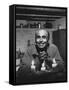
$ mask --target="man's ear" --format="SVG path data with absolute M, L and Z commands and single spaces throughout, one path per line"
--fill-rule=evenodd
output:
M 48 31 L 48 40 L 46 41 L 49 41 L 50 37 L 50 33 Z

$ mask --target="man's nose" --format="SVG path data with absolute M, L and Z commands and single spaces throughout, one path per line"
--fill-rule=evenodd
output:
M 40 37 L 40 41 L 43 41 L 42 37 L 41 39 Z

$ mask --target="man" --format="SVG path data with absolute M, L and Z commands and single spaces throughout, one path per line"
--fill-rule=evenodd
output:
M 39 59 L 39 64 L 40 62 L 39 66 L 40 64 L 39 69 L 41 69 L 42 64 L 45 63 L 46 71 L 47 69 L 54 70 L 58 65 L 59 67 L 58 66 L 58 70 L 60 70 L 62 67 L 63 69 L 63 61 L 60 55 L 57 47 L 53 44 L 49 44 L 49 36 L 50 38 L 49 32 L 48 32 L 45 30 L 41 30 L 43 29 L 36 31 L 35 36 L 35 41 L 36 45 L 35 46 L 38 53 Z M 61 68 L 59 68 L 60 67 L 61 65 Z
M 53 74 L 49 74 L 48 76 L 48 73 L 55 72 L 64 72 L 64 63 L 59 53 L 58 49 L 56 45 L 52 44 L 49 43 L 49 36 L 50 38 L 49 32 L 45 31 L 47 30 L 39 29 L 41 30 L 37 30 L 35 33 L 35 44 L 30 46 L 30 48 L 29 46 L 26 52 L 24 55 L 23 59 L 22 57 L 22 62 L 21 66 L 19 70 L 19 72 L 20 72 L 22 73 L 18 76 L 22 77 L 20 76 L 21 74 L 23 78 L 24 77 L 28 78 L 28 76 L 34 77 L 32 76 L 37 75 L 41 75 L 45 73 L 45 76 L 42 76 L 46 78 L 40 80 L 47 80 L 47 79 L 50 80 L 52 79 L 52 75 L 55 79 L 56 77 L 54 77 L 54 75 L 56 76 L 56 74 L 51 75 Z M 39 78 L 38 82 L 40 79 L 39 76 L 36 80 Z M 22 81 L 22 78 L 21 79 Z
M 29 46 L 22 60 L 25 65 L 26 65 L 31 69 L 35 69 L 35 71 L 51 71 L 51 72 L 55 71 L 57 71 L 55 72 L 60 71 L 64 69 L 64 63 L 59 53 L 58 49 L 56 45 L 52 44 L 49 43 L 49 36 L 50 38 L 49 32 L 45 31 L 47 30 L 39 29 L 41 30 L 37 30 L 35 33 L 35 44 L 30 46 L 30 48 Z

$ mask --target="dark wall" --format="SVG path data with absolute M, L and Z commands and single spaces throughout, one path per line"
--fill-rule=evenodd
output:
M 58 48 L 61 56 L 66 63 L 66 53 L 67 55 L 66 51 L 67 53 L 66 48 L 67 47 L 66 44 L 67 46 L 66 42 L 67 44 L 66 37 L 66 30 L 57 30 L 59 31 L 54 31 L 53 34 L 53 42 L 56 46 L 57 45 Z

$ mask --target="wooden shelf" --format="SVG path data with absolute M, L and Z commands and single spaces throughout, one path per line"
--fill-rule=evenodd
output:
M 38 28 L 16 28 L 16 30 L 35 30 L 35 31 L 40 29 Z M 43 30 L 52 31 L 57 31 L 57 29 L 55 28 L 50 28 L 52 29 L 47 28 Z

